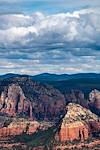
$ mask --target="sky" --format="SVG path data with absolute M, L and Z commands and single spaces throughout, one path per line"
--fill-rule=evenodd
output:
M 0 0 L 0 74 L 11 73 L 28 74 L 32 75 L 46 72 L 51 73 L 61 74 L 65 73 L 69 74 L 78 73 L 82 73 L 91 72 L 100 73 L 100 0 Z

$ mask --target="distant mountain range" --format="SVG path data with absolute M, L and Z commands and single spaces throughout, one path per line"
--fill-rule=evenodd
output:
M 15 77 L 28 77 L 32 79 L 32 80 L 39 81 L 45 81 L 43 82 L 48 81 L 64 81 L 74 79 L 83 79 L 81 78 L 86 79 L 100 79 L 100 74 L 94 73 L 85 73 L 71 74 L 72 75 L 66 74 L 59 74 L 61 75 L 56 74 L 44 73 L 32 76 L 33 75 L 22 75 L 18 74 L 8 73 L 9 74 L 2 75 L 1 74 L 0 79 L 5 79 Z

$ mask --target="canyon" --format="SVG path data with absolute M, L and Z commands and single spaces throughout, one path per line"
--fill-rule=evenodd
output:
M 0 101 L 0 113 L 3 114 L 10 116 L 15 116 L 17 115 L 21 117 L 25 117 L 26 116 L 34 119 L 43 120 L 57 120 L 60 116 L 60 115 L 64 113 L 65 101 L 64 95 L 59 92 L 58 90 L 53 88 L 52 86 L 40 84 L 41 83 L 33 82 L 30 78 L 26 78 L 26 77 L 24 78 L 17 78 L 6 80 L 1 81 L 0 84 L 0 94 L 1 92 Z
M 8 142 L 8 147 L 16 146 L 17 147 L 19 146 L 23 148 L 21 149 L 27 149 L 27 145 L 25 141 L 23 140 L 26 139 L 27 139 L 27 144 L 29 142 L 34 143 L 34 139 L 36 144 L 36 142 L 37 142 L 39 146 L 38 139 L 40 135 L 41 139 L 40 137 L 40 144 L 42 139 L 46 140 L 50 138 L 51 138 L 51 141 L 54 135 L 55 141 L 54 143 L 60 143 L 58 144 L 54 144 L 53 149 L 57 149 L 60 148 L 61 150 L 65 148 L 69 148 L 70 149 L 75 147 L 78 148 L 82 149 L 83 145 L 85 147 L 94 147 L 98 144 L 99 145 L 100 144 L 100 140 L 96 139 L 98 140 L 95 139 L 92 141 L 86 144 L 84 142 L 88 141 L 92 135 L 92 133 L 97 133 L 97 135 L 100 131 L 100 121 L 99 117 L 86 108 L 78 104 L 73 103 L 69 103 L 66 107 L 66 114 L 60 120 L 59 124 L 49 126 L 47 125 L 49 127 L 44 128 L 44 125 L 39 123 L 39 122 L 33 120 L 29 120 L 21 118 L 13 118 L 13 121 L 12 121 L 5 127 L 0 128 L 0 137 L 2 140 L 6 138 L 14 137 L 13 139 L 19 138 L 17 139 L 19 139 L 16 144 L 16 142 L 9 143 L 9 140 L 7 143 L 7 141 L 2 144 L 0 144 L 1 147 L 6 147 Z M 75 142 L 75 141 L 81 144 L 74 144 L 73 146 L 65 143 L 70 142 Z M 44 148 L 43 143 L 43 145 L 32 149 L 39 149 L 43 150 Z M 48 136 L 44 137 L 45 132 Z M 51 131 L 49 131 L 49 128 L 51 128 Z M 60 145 L 60 146 L 57 145 L 61 144 Z M 45 137 L 46 139 L 43 138 Z M 31 138 L 30 136 L 31 134 Z
M 63 91 L 45 83 L 41 83 L 34 81 L 28 77 L 13 77 L 15 78 L 4 79 L 0 79 L 0 139 L 7 139 L 11 137 L 17 138 L 16 136 L 22 137 L 23 141 L 22 142 L 27 145 L 25 140 L 24 142 L 24 138 L 31 139 L 28 142 L 32 141 L 33 145 L 32 144 L 33 148 L 35 144 L 34 141 L 35 138 L 40 137 L 40 141 L 45 141 L 55 139 L 55 143 L 57 142 L 63 144 L 70 142 L 78 141 L 79 143 L 83 143 L 89 140 L 90 138 L 95 137 L 95 135 L 99 136 L 100 128 L 100 91 L 96 89 L 92 89 L 87 95 L 82 91 L 78 89 L 72 89 L 68 91 Z M 21 143 L 21 137 L 17 139 L 20 139 L 19 143 Z M 38 145 L 42 142 L 39 143 L 37 138 L 37 143 Z M 48 137 L 51 135 L 52 138 Z M 42 135 L 44 137 L 41 139 Z M 96 142 L 96 137 L 95 140 Z M 54 146 L 55 147 L 58 145 Z

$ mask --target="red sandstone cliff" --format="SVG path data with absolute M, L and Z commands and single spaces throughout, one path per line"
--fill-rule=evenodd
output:
M 95 89 L 93 90 L 92 91 L 89 95 L 89 102 L 88 102 L 91 110 L 94 112 L 96 112 L 100 117 L 100 91 L 99 91 Z
M 19 135 L 23 133 L 24 132 L 28 134 L 33 134 L 31 133 L 37 132 L 35 131 L 39 128 L 40 124 L 36 121 L 30 121 L 23 119 L 17 119 L 13 120 L 7 127 L 4 127 L 0 128 L 0 137 L 5 137 L 13 135 L 14 136 L 15 135 Z
M 61 127 L 59 135 L 60 135 L 60 141 L 64 142 L 62 141 L 68 141 L 79 140 L 83 141 L 87 139 L 88 139 L 89 133 L 88 126 L 85 124 L 79 121 L 80 122 L 76 121 L 78 122 L 70 123 L 62 124 Z
M 0 81 L 0 111 L 2 114 L 6 114 L 10 116 L 15 116 L 17 115 L 22 117 L 25 116 L 39 120 L 50 120 L 48 121 L 54 120 L 54 121 L 59 119 L 61 114 L 63 114 L 65 109 L 65 100 L 64 95 L 60 93 L 61 92 L 56 89 L 55 89 L 51 86 L 42 84 L 31 80 L 31 79 L 27 77 L 24 77 L 20 78 L 14 78 L 6 79 L 2 81 Z
M 32 118 L 32 109 L 30 105 L 32 104 L 28 101 L 27 102 L 24 94 L 20 86 L 13 84 L 8 87 L 8 91 L 6 93 L 5 91 L 1 93 L 0 102 L 0 112 L 7 114 L 10 116 L 16 116 L 17 113 L 21 114 L 20 113 L 28 112 L 29 109 L 30 111 L 30 115 L 31 115 L 30 117 Z
M 70 103 L 67 107 L 66 110 L 67 108 L 67 113 L 63 119 L 61 125 L 59 133 L 59 138 L 61 142 L 69 141 L 78 140 L 84 141 L 84 140 L 88 139 L 90 132 L 90 131 L 93 132 L 90 129 L 89 123 L 91 122 L 95 122 L 95 125 L 97 122 L 100 126 L 100 123 L 98 117 L 90 111 L 77 104 Z M 94 126 L 93 123 L 92 125 Z M 95 130 L 95 127 L 94 128 Z

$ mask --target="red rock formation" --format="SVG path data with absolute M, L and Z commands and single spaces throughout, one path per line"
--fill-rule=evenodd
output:
M 22 90 L 20 86 L 13 84 L 11 85 L 8 87 L 8 91 L 7 93 L 3 92 L 2 92 L 0 100 L 0 108 L 1 106 L 0 112 L 5 113 L 10 116 L 16 116 L 17 113 L 21 114 L 20 113 L 28 112 L 29 109 L 30 113 L 29 115 L 32 120 L 32 103 L 31 105 L 30 101 L 26 100 L 26 99 Z
M 75 122 L 73 123 L 69 123 L 64 125 L 64 124 L 61 125 L 60 134 L 59 132 L 59 137 L 61 142 L 68 141 L 79 140 L 83 141 L 89 138 L 88 137 L 89 132 L 88 127 L 81 122 Z
M 96 113 L 96 114 L 100 115 L 100 92 L 97 90 L 96 89 L 92 90 L 92 91 L 89 95 L 89 103 L 90 109 Z
M 91 133 L 94 132 L 100 132 L 100 120 L 96 121 L 90 121 L 89 124 L 89 128 Z
M 0 94 L 1 92 L 0 101 L 0 113 L 1 111 L 4 115 L 5 114 L 12 116 L 16 116 L 17 115 L 22 117 L 25 116 L 32 118 L 33 117 L 38 119 L 41 120 L 55 120 L 60 118 L 60 115 L 64 113 L 65 107 L 65 100 L 64 95 L 60 93 L 61 92 L 51 86 L 42 84 L 31 80 L 30 78 L 24 77 L 20 78 L 12 78 L 5 80 L 2 82 L 0 82 Z M 32 117 L 32 113 L 35 115 L 33 116 Z M 34 114 L 33 112 L 31 111 L 34 111 Z M 30 104 L 31 102 L 31 106 Z M 6 84 L 3 84 L 4 83 Z
M 31 122 L 26 122 L 12 123 L 7 127 L 4 127 L 0 128 L 0 137 L 5 137 L 13 135 L 14 136 L 15 135 L 19 135 L 24 132 L 28 133 L 26 134 L 31 134 L 35 132 L 36 132 L 36 131 L 39 127 L 40 126 L 38 122 L 36 121 L 29 121 Z
M 84 100 L 85 98 L 84 93 L 82 91 L 78 90 L 71 90 L 70 92 L 65 94 L 66 101 L 69 102 L 77 103 L 83 106 L 86 106 L 87 108 L 87 105 Z
M 87 109 L 85 108 L 84 108 L 78 104 L 75 104 L 71 103 L 67 106 L 66 110 L 67 108 L 67 113 L 63 119 L 61 123 L 60 131 L 59 134 L 59 138 L 61 142 L 69 141 L 78 140 L 84 141 L 84 140 L 88 139 L 90 130 L 89 127 L 89 123 L 90 121 L 97 122 L 98 122 L 98 117 Z
M 24 130 L 23 128 L 18 128 L 14 127 L 10 128 L 4 127 L 0 129 L 0 137 L 5 137 L 13 135 L 14 137 L 14 135 L 18 135 L 22 133 Z
M 33 120 L 32 109 L 32 103 L 30 101 L 30 116 L 29 114 L 31 120 L 32 118 Z

